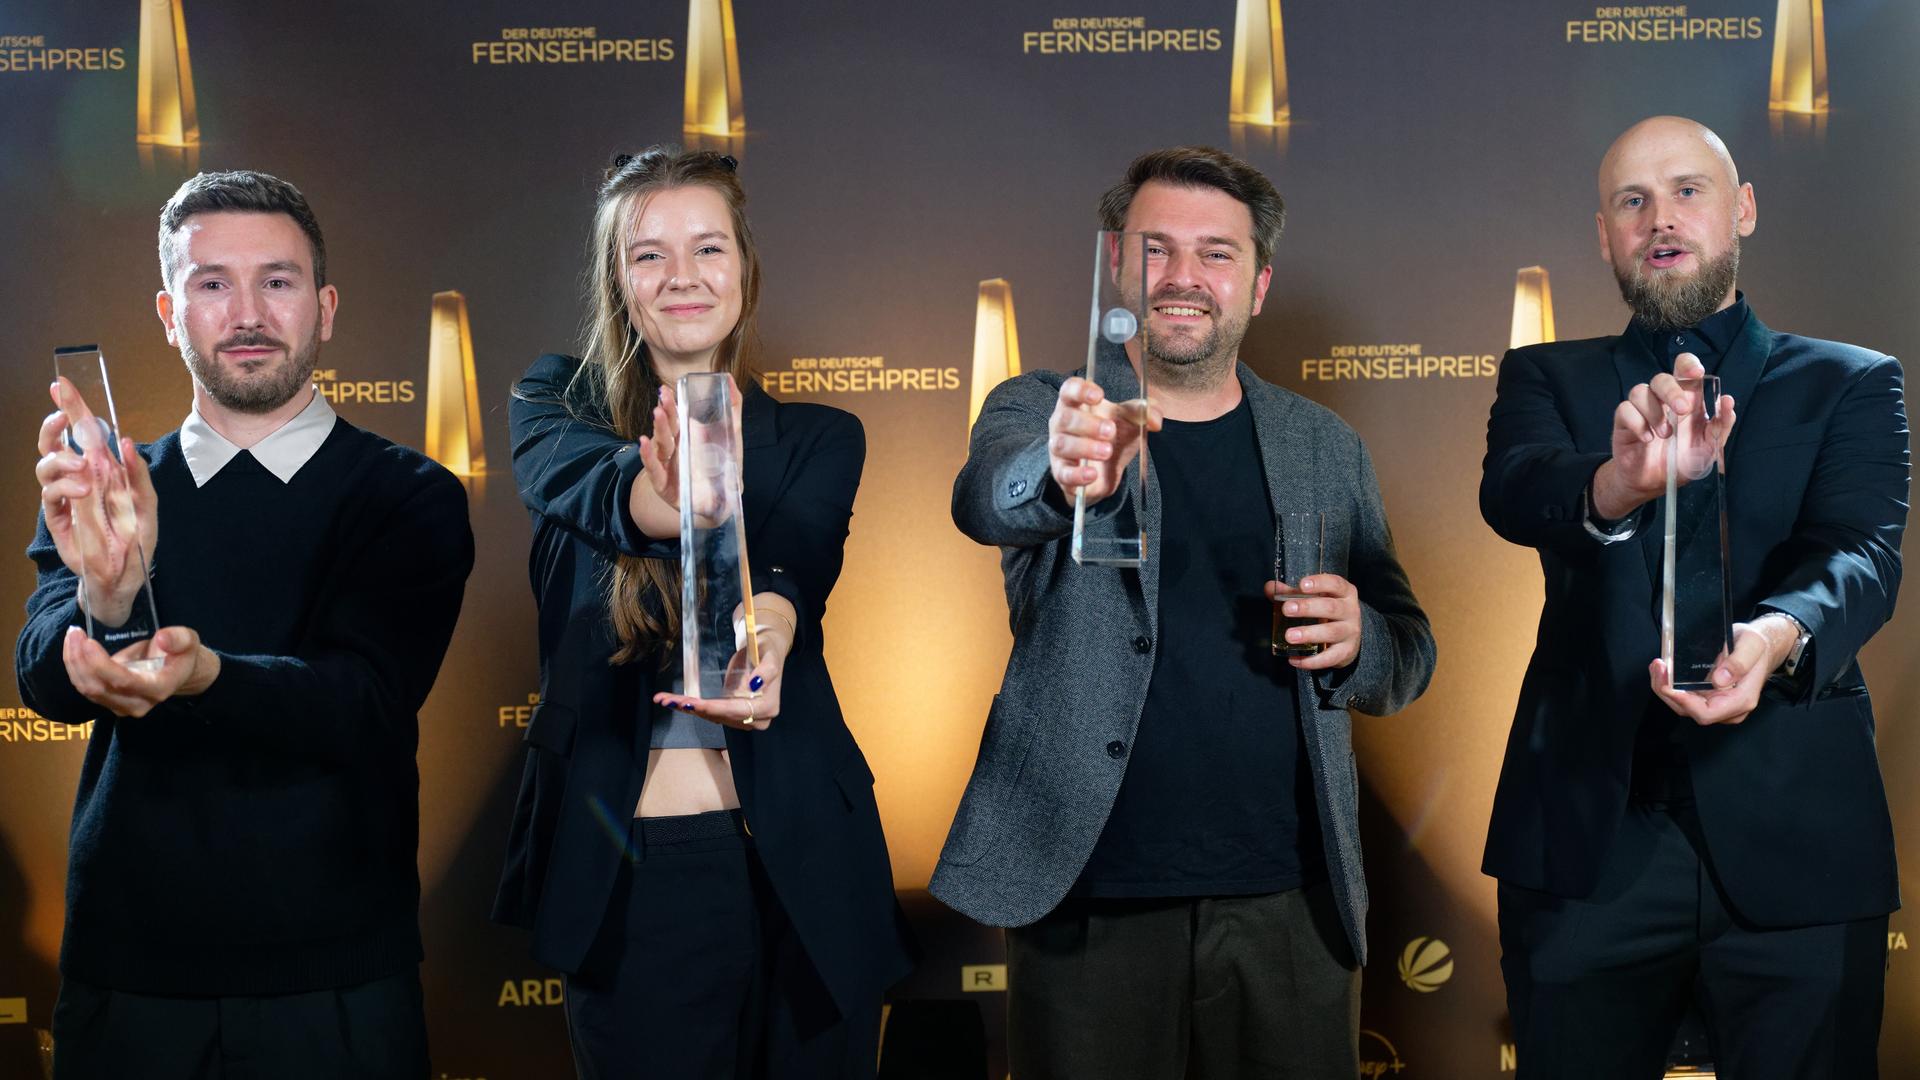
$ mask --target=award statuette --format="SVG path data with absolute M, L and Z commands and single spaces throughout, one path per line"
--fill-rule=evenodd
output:
M 1072 555 L 1079 564 L 1139 567 L 1145 543 L 1139 522 L 1146 495 L 1146 417 L 1148 402 L 1144 357 L 1147 329 L 1145 235 L 1102 231 L 1097 236 L 1090 337 L 1085 379 L 1102 387 L 1107 402 L 1135 414 L 1137 447 L 1117 490 L 1099 503 L 1089 506 L 1084 489 L 1075 492 Z M 1128 451 L 1116 440 L 1115 455 L 1125 457 Z
M 742 446 L 738 398 L 731 376 L 724 372 L 683 375 L 678 381 L 679 432 L 677 448 L 681 525 L 683 692 L 690 696 L 708 698 L 751 696 L 747 683 L 759 660 L 741 496 Z
M 1723 432 L 1713 421 L 1718 417 L 1720 390 L 1718 377 L 1680 380 L 1680 386 L 1693 396 L 1694 405 L 1684 416 L 1666 410 L 1672 436 L 1668 439 L 1661 611 L 1661 653 L 1673 689 L 1687 691 L 1714 690 L 1711 676 L 1716 665 L 1729 648 L 1729 597 Z
M 85 460 L 90 494 L 70 502 L 73 537 L 87 573 L 80 578 L 78 599 L 87 634 L 123 665 L 139 671 L 158 671 L 165 657 L 145 657 L 143 646 L 160 628 L 152 591 L 150 553 L 142 548 L 141 527 L 125 463 L 121 459 L 119 428 L 104 358 L 97 345 L 64 346 L 54 350 L 55 374 L 60 386 L 60 407 L 67 420 L 66 446 Z M 96 575 L 112 581 L 136 583 L 132 595 L 120 600 L 90 594 L 86 577 Z
M 1319 511 L 1285 512 L 1281 517 L 1273 577 L 1297 589 L 1301 580 L 1322 572 L 1324 548 L 1324 515 Z M 1322 643 L 1289 643 L 1285 637 L 1285 631 L 1294 627 L 1314 625 L 1322 621 L 1318 618 L 1284 615 L 1282 609 L 1287 597 L 1273 603 L 1271 653 L 1277 656 L 1305 656 L 1318 654 L 1323 648 Z

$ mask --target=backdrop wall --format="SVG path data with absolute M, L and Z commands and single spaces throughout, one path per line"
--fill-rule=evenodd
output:
M 0 271 L 12 389 L 0 401 L 16 464 L 0 473 L 0 517 L 24 549 L 38 503 L 30 462 L 54 345 L 99 341 L 112 363 L 126 432 L 152 439 L 185 416 L 190 384 L 152 316 L 157 208 L 192 168 L 263 168 L 302 186 L 324 225 L 342 305 L 320 383 L 349 421 L 424 446 L 434 294 L 457 290 L 467 304 L 476 443 L 492 466 L 468 481 L 479 552 L 460 627 L 420 729 L 424 972 L 437 1076 L 497 1080 L 565 1074 L 558 982 L 527 958 L 524 936 L 486 922 L 536 671 L 525 563 L 529 529 L 507 468 L 506 389 L 535 354 L 576 345 L 584 246 L 598 173 L 614 151 L 697 138 L 737 154 L 767 272 L 760 363 L 776 396 L 833 403 L 862 417 L 870 446 L 844 573 L 828 617 L 828 655 L 849 719 L 873 766 L 900 889 L 923 890 L 969 769 L 1009 645 L 996 553 L 961 538 L 948 519 L 949 486 L 964 457 L 981 283 L 1005 279 L 1024 366 L 1070 369 L 1083 362 L 1094 200 L 1142 150 L 1204 142 L 1241 152 L 1273 177 L 1291 209 L 1269 296 L 1241 354 L 1263 376 L 1336 409 L 1370 442 L 1402 556 L 1439 639 L 1440 666 L 1428 695 L 1400 716 L 1357 721 L 1375 958 L 1366 975 L 1364 1053 L 1378 1075 L 1490 1079 L 1511 1071 L 1490 882 L 1477 871 L 1496 772 L 1540 602 L 1538 563 L 1482 524 L 1474 501 L 1496 363 L 1517 329 L 1515 283 L 1548 280 L 1555 337 L 1615 334 L 1627 319 L 1593 239 L 1594 169 L 1609 139 L 1642 115 L 1679 111 L 1719 130 L 1757 193 L 1760 228 L 1746 246 L 1741 284 L 1770 326 L 1916 355 L 1920 176 L 1920 5 L 1895 0 L 1727 0 L 1624 8 L 1578 0 L 1284 0 L 1139 0 L 1133 3 L 804 4 L 482 0 L 460 5 L 260 5 L 227 0 L 5 0 L 0 9 Z M 0 1048 L 1 1074 L 47 1025 L 56 992 L 67 822 L 87 732 L 35 719 L 10 691 L 0 702 Z M 1920 866 L 1919 617 L 1910 604 L 1864 653 L 1905 865 Z M 928 940 L 929 962 L 896 996 L 976 1003 L 997 1033 L 1004 979 L 997 937 L 910 895 Z M 1920 1075 L 1920 971 L 1894 915 L 1883 1064 L 1890 1075 Z M 33 576 L 21 557 L 0 564 L 0 610 L 20 611 Z

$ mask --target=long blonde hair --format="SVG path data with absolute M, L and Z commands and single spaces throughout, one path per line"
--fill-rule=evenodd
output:
M 656 144 L 636 156 L 618 155 L 608 169 L 598 193 L 586 278 L 589 312 L 584 331 L 584 361 L 567 393 L 570 401 L 586 400 L 604 409 L 602 420 L 624 439 L 635 440 L 651 431 L 651 415 L 662 383 L 654 368 L 648 346 L 629 315 L 624 253 L 636 214 L 647 198 L 666 189 L 699 185 L 714 189 L 728 205 L 741 261 L 741 308 L 738 322 L 716 350 L 714 370 L 729 372 L 743 389 L 752 374 L 748 359 L 760 294 L 760 263 L 744 210 L 746 196 L 736 174 L 736 159 L 717 153 Z M 616 555 L 607 578 L 609 616 L 619 644 L 611 662 L 623 663 L 661 647 L 668 658 L 679 635 L 680 569 L 675 560 Z

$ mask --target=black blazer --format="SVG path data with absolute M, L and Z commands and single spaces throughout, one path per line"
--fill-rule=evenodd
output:
M 1908 508 L 1908 434 L 1900 366 L 1893 358 L 1849 345 L 1772 332 L 1749 314 L 1717 372 L 1737 405 L 1726 463 L 1732 617 L 1739 622 L 1768 610 L 1790 613 L 1813 633 L 1812 672 L 1792 692 L 1769 687 L 1744 724 L 1703 728 L 1675 717 L 1689 759 L 1701 823 L 1720 879 L 1742 915 L 1765 927 L 1828 923 L 1887 913 L 1899 904 L 1891 821 L 1876 757 L 1872 708 L 1855 654 L 1892 614 L 1900 573 L 1900 543 Z M 1479 497 L 1484 518 L 1504 539 L 1539 549 L 1546 590 L 1535 649 L 1524 679 L 1494 804 L 1483 870 L 1507 883 L 1569 897 L 1589 896 L 1624 812 L 1636 729 L 1650 708 L 1671 715 L 1650 691 L 1647 666 L 1659 653 L 1657 607 L 1662 533 L 1659 502 L 1646 506 L 1635 538 L 1606 546 L 1581 524 L 1582 494 L 1609 452 L 1612 414 L 1630 388 L 1663 369 L 1646 348 L 1627 336 L 1531 346 L 1508 353 L 1501 365 Z
M 643 471 L 636 445 L 613 434 L 596 404 L 567 396 L 579 359 L 551 354 L 540 357 L 516 386 L 510 412 L 515 480 L 534 521 L 530 574 L 538 608 L 542 695 L 525 735 L 528 753 L 493 918 L 533 930 L 535 959 L 569 973 L 579 970 L 607 909 L 633 812 L 640 794 L 650 742 L 649 702 L 661 675 L 654 658 L 610 666 L 616 643 L 606 609 L 604 577 L 613 553 L 678 558 L 678 540 L 653 541 L 634 526 L 625 509 L 632 485 Z M 876 1006 L 887 987 L 911 968 L 911 946 L 895 896 L 869 768 L 843 720 L 821 652 L 820 623 L 826 600 L 842 567 L 843 547 L 865 453 L 863 428 L 853 415 L 821 405 L 776 402 L 753 384 L 743 388 L 744 512 L 756 591 L 775 590 L 792 601 L 799 616 L 795 643 L 784 665 L 781 714 L 767 731 L 726 730 L 735 786 L 769 878 L 815 967 L 843 1012 Z

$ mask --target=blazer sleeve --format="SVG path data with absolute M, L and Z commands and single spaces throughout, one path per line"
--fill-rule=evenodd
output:
M 1348 558 L 1348 574 L 1361 600 L 1362 646 L 1353 663 L 1340 671 L 1314 673 L 1324 701 L 1329 708 L 1353 708 L 1371 715 L 1387 715 L 1402 709 L 1425 691 L 1436 665 L 1436 647 L 1429 620 L 1420 607 L 1396 553 L 1369 453 L 1356 436 L 1355 470 L 1350 483 L 1353 529 Z
M 1900 364 L 1893 357 L 1881 356 L 1848 384 L 1827 422 L 1824 436 L 1790 538 L 1769 557 L 1769 568 L 1781 566 L 1778 580 L 1757 608 L 1789 613 L 1812 632 L 1814 665 L 1811 679 L 1799 680 L 1797 700 L 1808 704 L 1852 666 L 1859 650 L 1892 615 L 1901 575 L 1900 547 L 1909 505 L 1909 434 Z
M 606 556 L 678 557 L 677 537 L 656 540 L 642 532 L 627 511 L 633 485 L 645 470 L 636 442 L 621 438 L 599 416 L 582 408 L 583 397 L 571 386 L 583 363 L 576 358 L 550 354 L 539 357 L 513 389 L 509 409 L 513 470 L 520 497 L 530 511 L 554 522 Z
M 1597 469 L 1611 457 L 1610 452 L 1579 452 L 1551 383 L 1532 351 L 1508 351 L 1500 366 L 1495 400 L 1490 413 L 1479 500 L 1483 518 L 1499 536 L 1517 545 L 1553 550 L 1575 558 L 1590 554 L 1601 545 L 1582 525 L 1585 497 Z
M 841 572 L 849 526 L 866 453 L 864 430 L 858 418 L 847 412 L 814 405 L 789 405 L 782 408 L 810 410 L 824 418 L 798 452 L 791 468 L 791 479 L 777 499 L 760 534 L 759 549 L 749 551 L 756 591 L 775 591 L 794 603 L 797 614 L 795 649 L 807 641 L 822 618 L 827 599 Z
M 1072 514 L 1047 495 L 1051 480 L 1047 447 L 1047 426 L 1057 399 L 1060 382 L 1031 372 L 1003 382 L 990 393 L 971 432 L 968 459 L 954 482 L 951 507 L 953 520 L 962 533 L 981 544 L 1006 547 L 1031 547 L 1060 539 L 1072 529 Z

